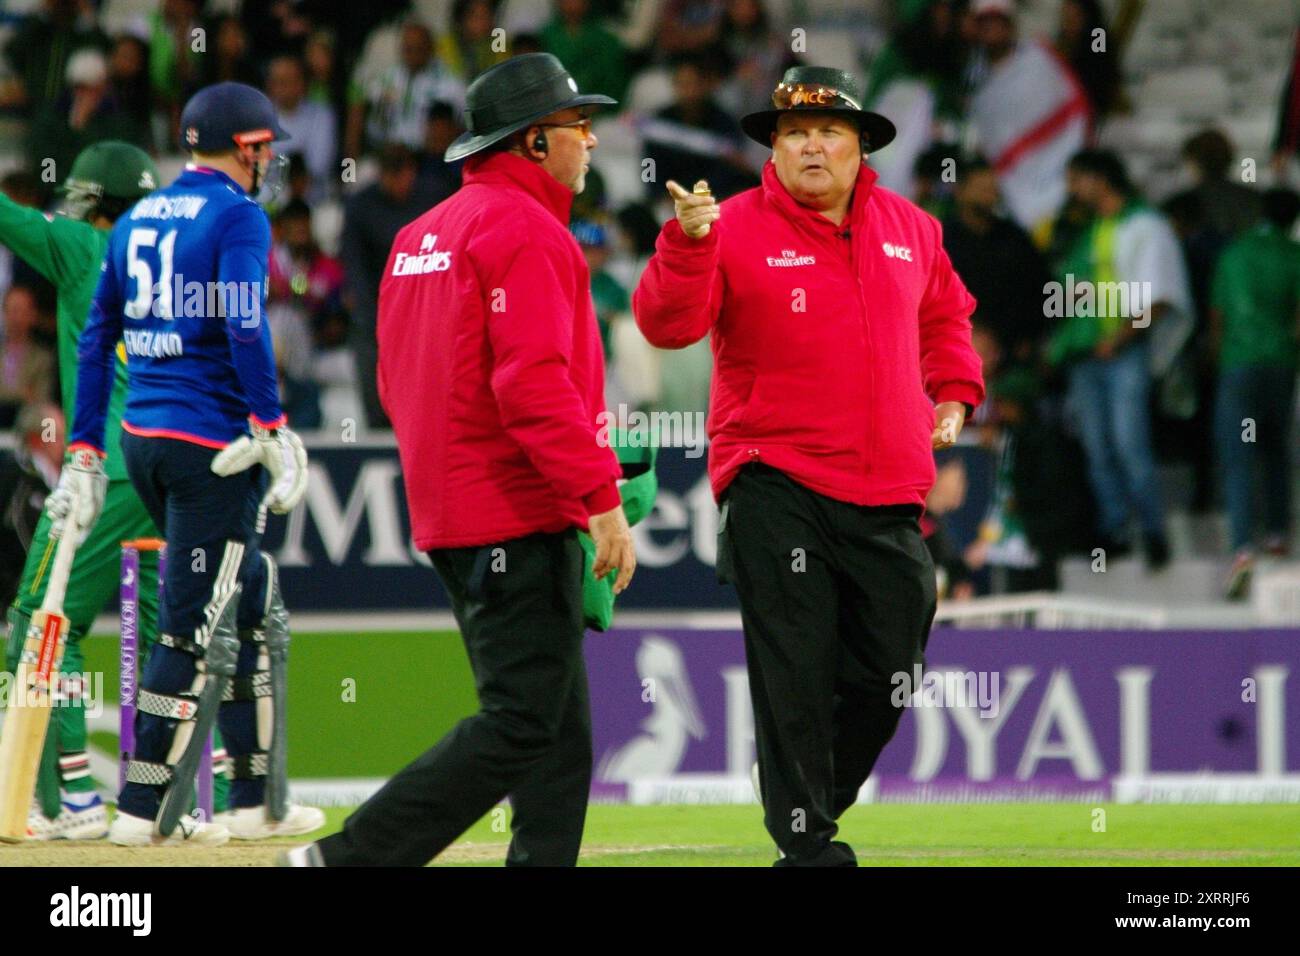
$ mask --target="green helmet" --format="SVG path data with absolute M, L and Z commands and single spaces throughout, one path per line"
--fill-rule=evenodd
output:
M 124 141 L 106 140 L 91 145 L 78 154 L 61 189 L 66 196 L 62 212 L 72 218 L 87 221 L 98 212 L 113 220 L 136 201 L 159 187 L 159 173 L 151 158 L 141 149 Z

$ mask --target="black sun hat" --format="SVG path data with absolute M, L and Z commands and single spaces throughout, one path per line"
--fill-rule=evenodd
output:
M 445 153 L 445 161 L 451 162 L 476 153 L 552 113 L 581 106 L 616 105 L 617 101 L 600 94 L 580 94 L 576 82 L 558 58 L 548 53 L 531 53 L 513 57 L 486 70 L 471 83 L 466 94 L 465 120 L 467 131 L 450 144 Z
M 820 111 L 841 115 L 857 124 L 866 141 L 865 149 L 869 152 L 879 151 L 896 137 L 896 127 L 887 117 L 862 109 L 864 97 L 859 84 L 849 72 L 833 68 L 809 66 L 795 66 L 788 69 L 772 95 L 773 109 L 750 113 L 741 119 L 742 130 L 752 139 L 767 147 L 771 146 L 771 135 L 776 129 L 778 116 L 788 112 Z

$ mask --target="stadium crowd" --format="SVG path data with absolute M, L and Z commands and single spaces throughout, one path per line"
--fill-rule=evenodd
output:
M 972 545 L 947 545 L 942 516 L 960 506 L 965 482 L 960 461 L 943 459 L 926 521 L 951 596 L 969 594 L 979 568 L 998 566 L 1009 589 L 1055 588 L 1061 556 L 1102 546 L 1112 558 L 1138 546 L 1153 572 L 1171 557 L 1157 462 L 1184 460 L 1196 478 L 1189 507 L 1228 509 L 1232 563 L 1225 587 L 1241 597 L 1257 553 L 1288 553 L 1300 285 L 1300 246 L 1291 240 L 1300 202 L 1287 187 L 1300 137 L 1300 44 L 1279 98 L 1274 155 L 1256 158 L 1268 190 L 1243 174 L 1234 145 L 1220 130 L 1208 127 L 1180 144 L 1190 173 L 1184 189 L 1143 189 L 1102 135 L 1107 120 L 1129 110 L 1122 78 L 1125 43 L 1142 5 L 1062 0 L 1054 36 L 1027 36 L 1012 0 L 899 0 L 860 7 L 835 0 L 447 0 L 347 4 L 316 0 L 31 0 L 0 13 L 0 126 L 20 148 L 4 156 L 0 191 L 18 203 L 55 209 L 57 185 L 79 149 L 102 138 L 123 138 L 162 158 L 179 157 L 179 108 L 202 85 L 233 78 L 265 89 L 290 133 L 287 184 L 273 204 L 269 305 L 286 411 L 300 429 L 385 428 L 374 379 L 376 291 L 397 229 L 459 188 L 459 169 L 441 158 L 461 129 L 465 90 L 477 74 L 510 55 L 545 49 L 561 58 L 584 91 L 615 96 L 622 106 L 597 120 L 593 175 L 575 203 L 572 231 L 587 257 L 609 365 L 608 404 L 686 412 L 708 408 L 708 342 L 671 354 L 647 346 L 630 317 L 630 296 L 670 209 L 662 183 L 706 179 L 721 198 L 755 185 L 767 153 L 741 135 L 737 117 L 764 106 L 788 65 L 820 62 L 815 39 L 851 23 L 858 70 L 873 105 L 899 125 L 899 139 L 873 161 L 882 182 L 940 218 L 952 262 L 980 304 L 972 320 L 991 395 L 971 429 L 999 458 L 993 503 Z M 43 418 L 21 412 L 57 396 L 52 287 L 0 246 L 0 425 L 29 427 Z M 1140 283 L 1129 307 L 1079 306 L 1085 285 Z M 1084 473 L 1091 493 L 1060 493 Z M 1254 507 L 1255 468 L 1263 479 L 1262 508 Z

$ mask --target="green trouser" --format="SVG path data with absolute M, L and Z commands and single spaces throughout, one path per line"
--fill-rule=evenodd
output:
M 160 534 L 129 481 L 112 481 L 108 486 L 103 511 L 87 540 L 77 549 L 64 602 L 64 612 L 71 624 L 60 672 L 60 684 L 68 699 L 53 710 L 51 732 L 47 734 L 36 791 L 43 813 L 52 820 L 60 813 L 60 783 L 67 792 L 92 792 L 95 788 L 86 751 L 87 729 L 82 693 L 90 678 L 83 679 L 84 659 L 81 642 L 92 627 L 97 614 L 118 597 L 122 541 L 140 538 L 157 538 Z M 42 514 L 33 538 L 17 596 L 8 613 L 9 629 L 5 661 L 10 672 L 15 671 L 30 617 L 41 606 L 56 545 L 49 537 L 50 519 Z M 138 676 L 157 637 L 158 601 L 157 552 L 140 553 Z M 217 773 L 214 788 L 214 811 L 226 810 L 229 784 L 225 774 Z M 218 735 L 214 739 L 214 758 L 224 750 Z

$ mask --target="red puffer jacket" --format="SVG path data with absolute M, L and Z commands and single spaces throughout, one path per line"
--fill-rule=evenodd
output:
M 938 220 L 876 183 L 876 173 L 863 163 L 848 216 L 840 226 L 797 202 L 783 189 L 770 160 L 764 168 L 762 185 L 722 202 L 722 216 L 705 238 L 690 240 L 674 218 L 666 223 L 632 300 L 636 321 L 651 344 L 679 349 L 711 333 L 714 362 L 708 430 L 711 440 L 709 467 L 714 495 L 719 497 L 742 464 L 760 459 L 817 492 L 842 501 L 866 505 L 923 503 L 935 477 L 932 441 L 935 402 L 958 401 L 976 407 L 985 396 L 979 357 L 971 346 L 969 317 L 976 306 L 943 252 Z
M 539 167 L 510 153 L 471 157 L 464 166 L 462 189 L 399 231 L 380 287 L 377 324 L 379 393 L 397 436 L 415 543 L 421 550 L 486 544 L 543 531 L 587 526 L 587 516 L 611 509 L 621 502 L 616 482 L 621 473 L 613 450 L 598 443 L 597 415 L 604 409 L 603 354 L 585 259 L 566 227 L 573 194 Z

